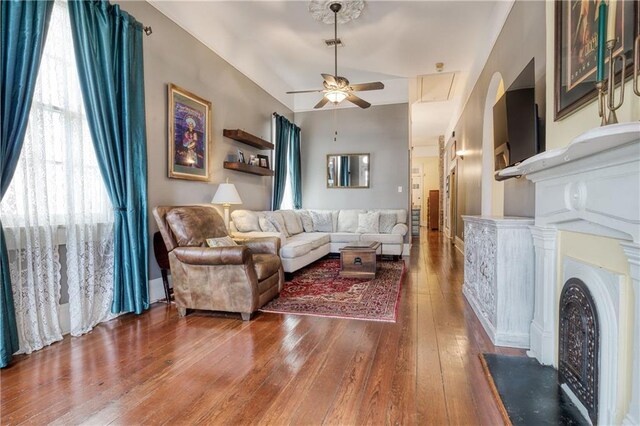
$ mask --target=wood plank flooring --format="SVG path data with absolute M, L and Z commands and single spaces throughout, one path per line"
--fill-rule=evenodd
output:
M 440 233 L 423 231 L 422 238 L 413 245 L 403 285 L 397 324 L 274 314 L 259 314 L 251 322 L 199 312 L 179 319 L 175 309 L 158 303 L 142 316 L 127 315 L 99 326 L 91 333 L 79 338 L 68 338 L 30 355 L 17 356 L 10 367 L 0 371 L 0 424 L 8 424 L 173 424 L 257 424 L 264 425 L 301 424 L 353 425 L 357 424 L 440 425 L 495 425 L 503 423 L 485 378 L 477 355 L 482 352 L 524 354 L 521 350 L 494 347 L 462 295 L 463 257 Z

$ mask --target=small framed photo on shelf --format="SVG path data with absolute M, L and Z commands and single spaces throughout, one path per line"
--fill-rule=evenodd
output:
M 253 166 L 258 166 L 258 160 L 256 156 L 257 155 L 250 155 L 250 157 L 249 164 Z
M 269 157 L 265 155 L 261 155 L 259 154 L 257 155 L 259 162 L 259 164 L 258 165 L 263 168 L 270 169 L 269 161 Z
M 238 155 L 238 162 L 241 163 L 245 163 L 245 160 L 244 153 L 240 150 L 237 151 Z

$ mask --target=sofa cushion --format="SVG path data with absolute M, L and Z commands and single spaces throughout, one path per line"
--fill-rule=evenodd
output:
M 304 230 L 301 219 L 295 211 L 291 210 L 282 210 L 280 212 L 284 220 L 289 235 L 294 235 L 302 233 Z
M 340 210 L 338 214 L 337 232 L 346 232 L 355 233 L 358 227 L 358 215 L 366 212 L 363 210 Z
M 206 242 L 209 247 L 236 246 L 237 244 L 230 236 L 223 236 L 225 237 L 210 238 L 206 239 Z
M 311 240 L 298 240 L 296 241 L 288 241 L 286 245 L 281 248 L 280 252 L 280 256 L 284 258 L 295 258 L 300 257 L 305 255 L 314 249 L 314 242 Z
M 297 210 L 296 212 L 300 218 L 302 224 L 304 229 L 304 232 L 309 232 L 307 233 L 314 232 L 314 230 L 313 221 L 310 214 L 307 210 Z
M 361 234 L 368 233 L 379 233 L 379 221 L 380 213 L 376 211 L 374 212 L 362 213 L 358 214 L 358 226 L 356 232 Z
M 316 232 L 333 232 L 333 219 L 332 212 L 330 211 L 311 210 L 310 212 L 313 222 L 313 227 Z
M 277 273 L 281 265 L 281 262 L 278 256 L 273 254 L 253 254 L 254 269 L 258 280 L 261 281 Z
M 263 214 L 262 213 L 259 217 L 259 223 L 260 227 L 263 232 L 273 232 L 277 233 L 278 231 L 277 229 L 271 221 Z
M 397 215 L 392 212 L 380 211 L 379 228 L 379 232 L 387 234 L 390 233 L 397 222 Z
M 220 237 L 228 235 L 222 218 L 217 212 L 213 206 L 189 206 L 173 208 L 166 214 L 166 220 L 178 246 L 205 246 L 207 238 Z
M 365 242 L 373 242 L 375 241 L 380 242 L 383 244 L 403 244 L 404 239 L 402 235 L 394 234 L 367 233 L 360 235 L 360 241 Z
M 287 239 L 287 243 L 299 241 L 311 242 L 313 249 L 320 247 L 323 245 L 330 243 L 332 234 L 322 233 L 302 233 L 291 237 Z
M 231 217 L 233 221 L 235 226 L 239 232 L 244 232 L 261 231 L 259 223 L 259 217 L 258 213 L 253 211 L 247 210 L 236 210 L 231 213 Z
M 342 233 L 338 232 L 336 233 L 332 233 L 331 236 L 331 242 L 336 243 L 351 243 L 360 241 L 360 235 L 362 234 L 352 233 Z

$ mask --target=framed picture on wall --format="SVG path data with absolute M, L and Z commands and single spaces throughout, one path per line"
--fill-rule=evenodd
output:
M 450 161 L 453 161 L 456 157 L 456 145 L 457 141 L 455 140 L 451 143 L 449 151 L 449 157 Z
M 168 177 L 175 178 L 202 181 L 210 180 L 209 163 L 211 137 L 212 103 L 173 84 L 168 84 Z
M 595 86 L 597 63 L 599 1 L 563 0 L 555 0 L 554 81 L 554 122 L 571 114 L 592 101 L 598 96 Z M 625 78 L 631 77 L 633 68 L 633 48 L 634 38 L 638 33 L 639 19 L 638 1 L 625 1 L 609 0 L 607 4 L 616 1 L 616 44 L 614 55 L 623 54 L 626 58 Z M 616 74 L 616 82 L 620 79 L 620 69 Z M 607 60 L 605 66 L 607 76 L 609 66 Z M 617 68 L 621 66 L 617 60 Z

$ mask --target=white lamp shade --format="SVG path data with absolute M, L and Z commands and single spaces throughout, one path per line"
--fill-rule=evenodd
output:
M 212 200 L 212 204 L 242 204 L 242 201 L 236 189 L 234 184 L 230 183 L 221 183 L 218 188 Z

